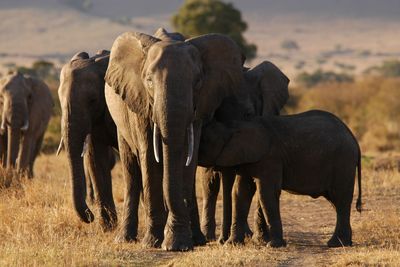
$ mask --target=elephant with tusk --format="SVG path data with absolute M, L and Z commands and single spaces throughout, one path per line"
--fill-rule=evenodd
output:
M 73 202 L 76 212 L 81 220 L 88 223 L 94 221 L 94 216 L 86 202 L 86 187 L 89 188 L 89 195 L 99 208 L 100 212 L 100 223 L 104 231 L 114 229 L 117 225 L 117 215 L 112 190 L 111 171 L 115 163 L 113 148 L 118 149 L 116 127 L 106 105 L 104 91 L 104 79 L 109 59 L 109 51 L 103 50 L 91 57 L 85 52 L 78 53 L 67 63 L 63 66 L 60 76 L 60 85 L 58 91 L 62 112 L 62 135 L 58 149 L 57 154 L 64 148 L 67 154 L 72 183 Z
M 224 98 L 234 94 L 241 83 L 244 58 L 238 46 L 228 37 L 217 34 L 209 34 L 186 40 L 173 38 L 165 38 L 160 35 L 166 30 L 160 29 L 155 36 L 134 32 L 127 32 L 119 36 L 112 46 L 109 65 L 107 70 L 105 94 L 108 107 L 117 126 L 119 149 L 124 170 L 131 170 L 135 172 L 126 183 L 127 187 L 124 208 L 124 239 L 129 240 L 135 238 L 128 230 L 137 224 L 135 215 L 130 212 L 138 205 L 134 192 L 140 178 L 143 183 L 143 197 L 146 216 L 146 230 L 142 243 L 147 247 L 161 247 L 166 250 L 183 251 L 192 249 L 194 245 L 204 244 L 205 240 L 201 232 L 195 210 L 194 183 L 202 121 L 211 117 Z
M 33 168 L 35 160 L 40 151 L 43 139 L 52 111 L 54 105 L 49 88 L 44 82 L 36 78 L 24 75 L 18 72 L 14 72 L 4 77 L 0 82 L 0 96 L 3 104 L 1 118 L 1 125 L 0 129 L 1 139 L 1 153 L 3 166 L 10 168 L 15 168 L 20 172 L 25 174 L 29 177 L 33 177 Z

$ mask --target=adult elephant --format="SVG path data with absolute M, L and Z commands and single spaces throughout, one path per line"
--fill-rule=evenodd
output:
M 104 78 L 109 60 L 109 51 L 102 50 L 92 57 L 85 52 L 77 53 L 61 70 L 58 93 L 62 111 L 62 136 L 58 152 L 64 145 L 67 153 L 72 182 L 73 204 L 80 219 L 87 223 L 92 222 L 95 217 L 86 202 L 86 190 L 85 177 L 89 186 L 90 194 L 95 199 L 101 213 L 101 224 L 104 230 L 113 229 L 117 223 L 117 215 L 112 192 L 111 170 L 115 162 L 114 155 L 111 150 L 118 147 L 117 140 L 116 127 L 106 105 L 104 91 Z
M 2 140 L 3 151 L 8 151 L 3 153 L 3 158 L 7 168 L 16 168 L 18 172 L 26 174 L 29 177 L 33 177 L 33 168 L 35 160 L 40 151 L 45 131 L 51 116 L 53 106 L 53 102 L 50 91 L 46 84 L 42 81 L 36 78 L 24 75 L 18 72 L 14 72 L 3 78 L 0 83 L 0 97 L 2 98 L 3 106 L 2 114 L 1 131 L 3 135 Z M 5 140 L 7 140 L 7 147 L 5 147 Z
M 289 98 L 288 89 L 289 80 L 282 71 L 271 62 L 265 61 L 251 69 L 244 69 L 244 80 L 239 92 L 234 96 L 225 99 L 215 113 L 214 120 L 221 122 L 227 123 L 234 120 L 249 120 L 256 116 L 279 115 L 280 111 Z M 218 240 L 222 245 L 229 237 L 231 225 L 232 205 L 231 194 L 236 174 L 235 169 L 230 167 L 221 168 L 205 168 L 199 167 L 198 173 L 203 184 L 203 204 L 201 228 L 204 235 L 209 240 L 215 239 L 215 209 L 221 179 L 223 188 L 223 210 L 222 229 L 221 234 Z M 241 185 L 234 188 L 240 188 L 247 187 L 251 189 L 246 191 L 251 193 L 246 198 L 247 211 L 249 210 L 255 187 L 251 180 L 238 176 L 236 180 Z M 263 236 L 264 229 L 257 229 L 254 238 L 258 239 Z M 255 218 L 260 222 L 256 225 L 261 225 L 263 218 L 261 212 L 259 217 Z M 251 234 L 248 224 L 246 222 L 246 233 Z
M 194 179 L 202 120 L 210 116 L 225 97 L 234 93 L 234 89 L 241 83 L 243 58 L 239 48 L 230 38 L 217 34 L 210 34 L 183 41 L 169 39 L 163 40 L 141 33 L 128 32 L 119 36 L 112 46 L 109 65 L 106 76 L 106 101 L 117 127 L 120 153 L 123 167 L 126 171 L 132 170 L 135 174 L 127 182 L 127 192 L 125 200 L 125 210 L 135 209 L 137 202 L 135 195 L 136 180 L 143 179 L 143 197 L 146 215 L 146 232 L 143 240 L 144 246 L 155 247 L 161 246 L 166 250 L 188 250 L 193 248 L 193 240 L 200 240 L 202 235 L 199 227 L 191 229 L 190 214 L 193 198 Z M 125 212 L 124 239 L 129 240 L 137 238 L 130 230 L 138 226 L 131 212 Z M 164 202 L 168 212 L 166 225 L 166 216 Z

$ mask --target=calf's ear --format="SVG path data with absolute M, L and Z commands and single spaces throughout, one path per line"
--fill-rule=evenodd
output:
M 265 155 L 269 152 L 270 142 L 267 130 L 261 125 L 257 123 L 253 122 L 244 122 L 237 126 L 236 126 L 234 131 L 230 139 L 223 148 L 216 161 L 216 166 L 227 167 L 249 163 L 254 163 L 260 160 Z

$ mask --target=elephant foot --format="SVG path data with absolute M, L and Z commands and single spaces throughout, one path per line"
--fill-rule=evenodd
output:
M 191 237 L 191 232 L 189 228 L 181 227 L 183 228 L 174 229 L 171 227 L 167 225 L 165 231 L 164 241 L 162 243 L 162 249 L 166 250 L 167 251 L 188 251 L 193 249 L 193 241 Z
M 217 242 L 222 245 L 226 243 L 225 242 L 229 239 L 229 235 L 225 235 L 221 234 L 218 239 Z
M 232 236 L 232 235 L 225 241 L 225 245 L 244 245 L 244 238 L 240 238 L 236 236 Z
M 115 240 L 116 243 L 135 243 L 139 240 L 137 240 L 137 235 L 135 234 L 130 234 L 125 231 L 122 231 L 116 235 Z
M 202 232 L 205 237 L 206 241 L 212 241 L 216 240 L 215 231 L 215 226 L 212 230 L 211 227 L 202 227 Z
M 116 213 L 111 211 L 106 210 L 102 210 L 101 215 L 101 221 L 100 223 L 102 228 L 104 232 L 108 232 L 114 230 L 116 227 L 118 223 L 118 221 Z
M 342 238 L 336 235 L 333 235 L 329 241 L 327 243 L 328 247 L 334 248 L 335 247 L 341 247 L 352 246 L 352 242 L 351 238 Z
M 147 231 L 141 243 L 142 243 L 143 247 L 148 248 L 160 248 L 164 238 L 163 231 L 161 230 L 157 231 L 153 230 L 147 230 Z
M 193 245 L 196 246 L 202 246 L 206 245 L 207 241 L 206 237 L 204 236 L 202 232 L 198 231 L 192 231 L 192 237 Z
M 253 233 L 250 228 L 248 224 L 246 223 L 244 231 L 245 236 L 251 238 L 253 235 Z
M 256 232 L 252 237 L 253 242 L 257 244 L 263 245 L 267 245 L 271 240 L 269 234 L 270 233 L 260 233 Z
M 283 239 L 272 239 L 272 240 L 268 242 L 267 246 L 269 247 L 276 248 L 282 247 L 286 247 L 287 244 L 285 240 Z

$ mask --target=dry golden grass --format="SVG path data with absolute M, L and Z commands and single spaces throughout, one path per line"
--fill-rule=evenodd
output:
M 325 244 L 333 231 L 335 220 L 335 214 L 328 202 L 322 199 L 314 200 L 308 197 L 295 196 L 286 193 L 282 194 L 282 212 L 285 237 L 288 241 L 288 247 L 281 249 L 274 249 L 254 244 L 248 239 L 246 246 L 232 247 L 219 246 L 215 242 L 186 253 L 173 253 L 155 249 L 144 249 L 138 244 L 115 244 L 114 233 L 103 233 L 97 222 L 89 225 L 80 222 L 73 211 L 70 196 L 70 183 L 64 156 L 45 155 L 38 158 L 36 168 L 36 177 L 31 180 L 22 178 L 17 180 L 13 174 L 0 173 L 0 266 L 166 266 L 266 266 L 289 265 L 293 266 L 334 265 L 338 266 L 351 265 L 359 266 L 370 265 L 396 266 L 400 264 L 400 174 L 394 171 L 376 172 L 368 169 L 364 171 L 363 184 L 364 212 L 360 215 L 353 210 L 352 219 L 354 247 L 348 248 L 328 249 Z M 120 215 L 123 198 L 123 184 L 118 164 L 114 172 L 114 193 Z M 221 198 L 219 200 L 218 220 L 220 212 Z M 143 219 L 140 223 L 142 229 L 144 224 Z M 201 195 L 198 202 L 201 206 Z M 4 174 L 8 177 L 5 181 Z

